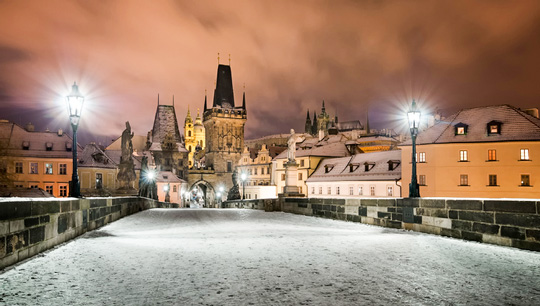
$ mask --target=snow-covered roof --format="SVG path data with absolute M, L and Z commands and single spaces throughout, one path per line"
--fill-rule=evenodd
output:
M 173 172 L 169 171 L 159 171 L 156 178 L 156 182 L 165 183 L 185 183 L 186 181 L 177 177 Z
M 424 131 L 419 132 L 417 139 L 417 144 L 454 143 L 487 142 L 514 141 L 535 141 L 540 140 L 540 119 L 532 116 L 519 109 L 509 105 L 479 107 L 462 110 L 444 120 L 437 123 Z M 500 133 L 488 133 L 488 124 L 495 121 L 500 123 Z M 462 135 L 456 134 L 456 125 L 461 124 L 466 126 L 466 133 Z M 411 139 L 402 144 L 405 145 L 411 145 Z
M 335 157 L 348 156 L 349 154 L 344 142 L 334 142 L 336 143 L 325 144 L 321 146 L 316 146 L 312 148 L 308 149 L 299 149 L 297 148 L 295 156 L 297 157 L 315 156 L 326 157 Z M 283 159 L 287 158 L 288 148 L 282 152 L 277 156 L 273 159 Z
M 383 181 L 401 179 L 401 150 L 392 150 L 388 151 L 358 154 L 350 157 L 333 158 L 323 159 L 313 174 L 305 182 L 349 181 Z
M 113 169 L 118 167 L 118 162 L 114 161 L 107 153 L 94 143 L 90 143 L 84 147 L 83 151 L 79 154 L 78 166 L 85 168 L 85 167 L 92 168 L 109 168 Z
M 3 119 L 0 123 L 0 142 L 7 150 L 7 155 L 12 156 L 33 157 L 56 158 L 71 158 L 73 154 L 71 150 L 73 143 L 72 138 L 63 132 L 51 132 L 47 131 L 43 132 L 32 131 L 28 131 L 16 124 Z M 79 151 L 83 149 L 78 145 L 77 146 Z

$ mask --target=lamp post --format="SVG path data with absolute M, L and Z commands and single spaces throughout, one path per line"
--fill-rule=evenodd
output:
M 84 98 L 79 92 L 77 84 L 74 82 L 71 93 L 67 97 L 67 99 L 69 110 L 70 121 L 73 132 L 73 143 L 72 147 L 73 157 L 73 167 L 72 178 L 70 186 L 70 197 L 80 197 L 80 186 L 78 177 L 77 166 L 77 130 L 79 123 L 83 106 Z
M 244 172 L 243 171 L 241 175 L 242 187 L 243 185 L 242 190 L 242 200 L 246 199 L 245 198 L 245 183 L 247 178 L 247 174 Z
M 413 100 L 411 108 L 408 113 L 408 118 L 411 136 L 412 142 L 412 175 L 411 182 L 409 186 L 409 198 L 416 198 L 420 197 L 419 186 L 417 181 L 416 164 L 416 138 L 418 134 L 418 130 L 420 122 L 420 118 L 421 114 L 419 110 L 417 110 L 414 98 Z

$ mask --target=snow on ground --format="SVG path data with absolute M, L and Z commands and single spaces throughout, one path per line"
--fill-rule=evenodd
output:
M 181 209 L 152 209 L 122 219 L 16 266 L 0 275 L 0 304 L 17 305 L 356 305 L 420 304 L 439 305 L 540 305 L 540 253 L 465 241 L 412 232 L 382 228 L 360 224 L 281 213 L 267 213 L 255 210 Z

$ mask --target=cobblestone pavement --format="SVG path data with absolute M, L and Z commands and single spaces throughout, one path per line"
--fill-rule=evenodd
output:
M 35 257 L 0 274 L 0 305 L 360 305 L 418 304 L 435 305 L 540 305 L 540 253 L 404 231 L 382 228 L 360 224 L 280 213 L 268 213 L 253 210 L 171 209 L 154 209 L 127 217 Z

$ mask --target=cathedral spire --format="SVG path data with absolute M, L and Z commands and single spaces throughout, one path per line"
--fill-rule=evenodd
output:
M 312 126 L 310 117 L 309 113 L 309 109 L 308 108 L 307 113 L 305 125 L 305 133 L 310 134 L 312 134 Z
M 243 93 L 243 98 L 242 109 L 247 113 L 246 107 L 245 94 L 245 90 Z
M 158 106 L 160 105 L 159 100 L 159 94 L 158 92 L 158 96 L 157 100 Z
M 188 109 L 187 114 L 185 119 L 185 123 L 192 123 L 192 117 L 191 117 L 189 105 L 188 104 Z
M 231 67 L 229 66 L 220 64 L 218 67 L 216 82 L 216 87 L 214 92 L 213 107 L 230 108 L 235 108 L 233 89 Z
M 318 133 L 318 124 L 316 112 L 314 110 L 313 116 L 314 120 L 313 118 L 312 129 L 312 133 L 310 134 L 315 135 Z
M 325 111 L 325 102 L 323 99 L 322 104 L 322 110 L 321 110 L 324 115 Z
M 205 97 L 204 104 L 204 108 L 203 112 L 206 112 L 207 108 L 207 91 L 205 88 Z

